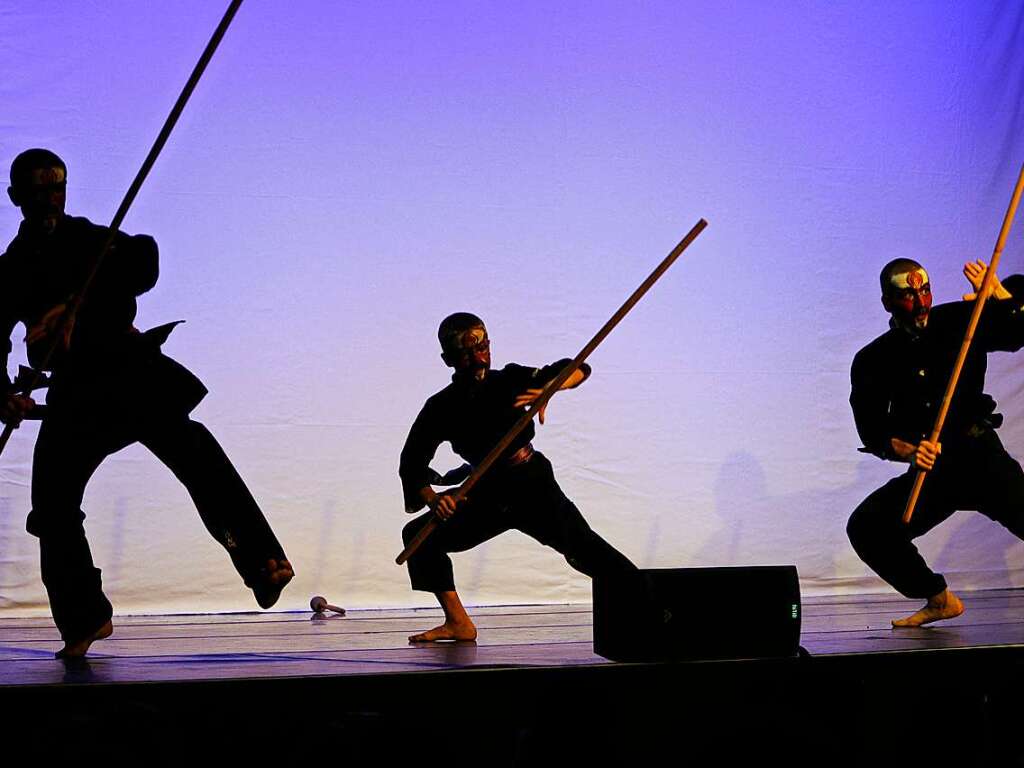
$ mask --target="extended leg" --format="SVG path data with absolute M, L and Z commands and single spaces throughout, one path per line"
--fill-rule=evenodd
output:
M 523 466 L 522 479 L 516 486 L 523 493 L 513 501 L 516 512 L 516 528 L 562 554 L 573 568 L 592 578 L 616 576 L 635 573 L 637 566 L 593 530 L 576 507 L 563 493 L 555 480 L 548 459 L 537 453 L 529 463 Z
M 281 546 L 249 490 L 215 438 L 202 424 L 184 417 L 158 423 L 147 428 L 139 440 L 160 459 L 186 487 L 207 530 L 228 552 L 236 569 L 253 592 L 260 606 L 267 609 L 276 602 L 282 589 L 293 577 L 293 570 Z
M 979 439 L 979 449 L 972 454 L 977 458 L 970 470 L 970 476 L 965 484 L 969 484 L 971 498 L 965 502 L 964 508 L 975 509 L 1001 524 L 1020 539 L 1024 539 L 1024 471 L 1016 460 L 1007 453 L 993 432 Z

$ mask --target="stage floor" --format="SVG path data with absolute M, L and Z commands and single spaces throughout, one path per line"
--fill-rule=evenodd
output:
M 611 664 L 592 650 L 592 619 L 589 605 L 484 607 L 471 610 L 480 631 L 477 643 L 410 645 L 406 637 L 440 622 L 438 610 L 365 610 L 317 618 L 311 613 L 258 613 L 115 617 L 115 636 L 93 645 L 88 666 L 70 670 L 52 657 L 61 644 L 50 619 L 0 619 L 0 686 L 88 683 L 152 682 L 385 674 L 489 668 L 579 667 Z M 919 604 L 886 594 L 804 599 L 801 644 L 815 658 L 876 654 L 880 655 L 1024 646 L 1024 590 L 995 590 L 963 594 L 967 611 L 959 618 L 927 628 L 891 630 L 889 619 L 912 612 Z M 741 606 L 720 605 L 722 611 L 741 610 Z M 714 616 L 705 612 L 701 620 L 714 621 Z
M 805 599 L 800 643 L 807 653 L 794 658 L 635 664 L 611 663 L 592 652 L 592 616 L 589 605 L 474 608 L 480 635 L 477 644 L 408 645 L 407 636 L 439 622 L 437 610 L 352 611 L 348 616 L 313 619 L 309 612 L 116 617 L 114 637 L 94 645 L 87 663 L 67 666 L 52 657 L 60 644 L 49 619 L 0 619 L 0 724 L 26 744 L 45 745 L 52 759 L 109 764 L 113 753 L 134 764 L 181 766 L 201 752 L 207 760 L 291 765 L 329 757 L 373 764 L 399 759 L 421 766 L 451 764 L 452 748 L 487 766 L 645 765 L 649 764 L 833 766 L 902 765 L 927 733 L 950 737 L 926 755 L 930 766 L 1024 766 L 1024 752 L 1017 736 L 1024 711 L 1024 591 L 1002 590 L 964 594 L 966 614 L 937 627 L 893 631 L 888 621 L 918 606 L 889 594 Z M 693 631 L 716 617 L 704 605 Z M 721 611 L 742 610 L 742 605 L 719 605 Z

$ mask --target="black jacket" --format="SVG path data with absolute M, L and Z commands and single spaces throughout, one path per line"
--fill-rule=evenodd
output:
M 137 311 L 137 297 L 154 287 L 159 273 L 157 244 L 147 235 L 129 236 L 119 231 L 77 315 L 69 353 L 56 356 L 51 366 L 54 374 L 47 402 L 54 407 L 79 411 L 109 408 L 112 402 L 136 419 L 168 409 L 189 412 L 207 392 L 201 382 L 183 367 L 161 353 L 159 348 L 171 328 L 155 329 L 153 333 L 141 334 L 133 326 Z M 83 286 L 109 230 L 84 218 L 65 216 L 51 235 L 30 235 L 24 224 L 0 260 L 0 385 L 8 384 L 7 359 L 12 348 L 10 338 L 19 321 L 29 328 L 53 307 L 66 301 Z M 28 347 L 29 361 L 35 366 L 43 358 L 48 339 Z
M 930 434 L 973 309 L 973 302 L 954 302 L 932 308 L 926 328 L 915 334 L 893 327 L 858 352 L 852 363 L 850 401 L 859 435 L 866 451 L 887 459 L 894 459 L 890 439 L 896 437 L 915 444 Z M 992 397 L 983 392 L 988 352 L 1015 351 L 1024 346 L 1024 276 L 1013 275 L 1002 282 L 1014 298 L 987 301 L 944 425 L 942 440 L 946 442 L 960 439 L 974 426 L 998 426 L 1002 418 L 994 413 L 996 405 Z
M 428 399 L 412 425 L 401 454 L 399 471 L 407 510 L 414 511 L 424 506 L 418 492 L 438 477 L 428 465 L 441 442 L 450 442 L 453 451 L 471 465 L 477 465 L 497 444 L 522 415 L 523 409 L 513 407 L 516 397 L 528 389 L 543 387 L 558 376 L 572 360 L 565 359 L 541 368 L 533 368 L 511 363 L 499 370 L 490 370 L 482 381 L 453 376 L 452 383 Z M 535 426 L 530 422 L 502 455 L 510 456 L 531 441 L 535 434 Z M 581 369 L 586 377 L 591 369 L 584 364 Z

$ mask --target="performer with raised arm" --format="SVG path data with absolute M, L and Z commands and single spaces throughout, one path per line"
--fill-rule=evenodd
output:
M 961 373 L 959 386 L 946 419 L 941 444 L 927 440 L 967 327 L 974 301 L 985 277 L 986 265 L 982 260 L 965 264 L 964 273 L 974 290 L 961 301 L 932 307 L 931 280 L 922 265 L 908 259 L 897 259 L 884 266 L 880 276 L 883 306 L 891 314 L 890 329 L 858 352 L 852 364 L 850 401 L 864 450 L 887 460 L 910 463 L 910 470 L 869 495 L 852 514 L 846 528 L 852 545 L 863 561 L 904 596 L 926 600 L 924 607 L 908 617 L 892 620 L 893 627 L 915 627 L 962 614 L 963 602 L 949 589 L 942 575 L 932 572 L 912 542 L 959 510 L 978 510 L 1024 539 L 1024 470 L 1006 451 L 995 431 L 1003 420 L 992 397 L 983 392 L 988 352 L 1015 351 L 1024 346 L 1024 276 L 1014 275 L 1001 284 L 997 278 Z M 910 524 L 901 521 L 917 469 L 929 474 Z
M 530 444 L 535 432 L 531 423 L 511 444 L 488 475 L 479 482 L 464 501 L 457 503 L 450 493 L 436 493 L 431 485 L 456 483 L 461 478 L 451 473 L 442 478 L 428 466 L 441 442 L 446 442 L 471 466 L 481 461 L 543 390 L 571 361 L 565 360 L 537 369 L 510 363 L 500 370 L 491 370 L 490 342 L 481 318 L 461 311 L 444 319 L 438 331 L 443 361 L 454 370 L 451 384 L 428 399 L 413 424 L 401 454 L 400 471 L 407 512 L 415 512 L 427 506 L 430 510 L 405 526 L 402 536 L 407 546 L 423 526 L 436 517 L 442 524 L 407 561 L 413 589 L 434 593 L 444 611 L 444 624 L 409 638 L 411 642 L 476 639 L 477 630 L 456 593 L 450 552 L 465 551 L 509 529 L 517 529 L 563 554 L 570 565 L 590 577 L 633 573 L 635 565 L 592 530 L 573 503 L 565 496 L 555 480 L 550 462 Z M 564 382 L 562 389 L 578 387 L 591 373 L 585 363 Z M 545 416 L 543 408 L 537 413 L 542 424 Z
M 87 482 L 106 456 L 139 441 L 159 458 L 187 488 L 208 530 L 224 547 L 261 608 L 270 608 L 294 574 L 284 552 L 246 486 L 213 436 L 189 415 L 207 391 L 196 377 L 159 350 L 175 323 L 142 333 L 133 328 L 138 296 L 153 288 L 158 276 L 158 247 L 150 236 L 118 233 L 72 323 L 64 321 L 70 296 L 79 291 L 94 266 L 108 230 L 83 218 L 65 215 L 67 165 L 49 149 L 30 149 L 17 156 L 11 165 L 9 195 L 24 217 L 17 235 L 0 258 L 0 421 L 14 426 L 38 409 L 31 397 L 14 393 L 6 371 L 11 335 L 18 322 L 25 324 L 29 362 L 38 366 L 55 343 L 57 352 L 47 366 L 54 371 L 34 454 L 28 531 L 40 539 L 41 571 L 55 622 L 65 643 L 58 657 L 84 656 L 92 642 L 112 634 L 112 607 L 105 595 L 85 535 L 81 504 Z M 188 580 L 187 564 L 177 577 Z

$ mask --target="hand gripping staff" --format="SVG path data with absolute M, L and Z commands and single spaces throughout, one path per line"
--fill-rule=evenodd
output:
M 1024 188 L 1024 166 L 1023 164 L 1014 190 L 987 270 L 981 287 L 977 294 L 966 332 L 952 371 L 929 441 L 938 442 L 957 384 L 986 301 L 995 279 L 996 269 L 1017 210 Z M 906 525 L 910 522 L 927 474 L 926 470 L 918 469 L 914 484 L 907 502 L 902 520 Z
M 662 261 L 562 372 L 546 386 L 539 396 L 497 444 L 474 469 L 472 473 L 453 494 L 456 501 L 461 501 L 538 412 L 561 386 L 580 366 L 604 339 L 703 230 L 708 225 L 704 219 L 700 219 L 689 232 Z M 396 559 L 396 564 L 403 565 L 439 524 L 435 516 L 424 525 L 416 536 Z
M 53 340 L 37 370 L 21 389 L 22 393 L 27 395 L 37 388 L 42 376 L 42 371 L 48 368 L 63 335 L 62 331 L 72 323 L 100 268 L 131 205 L 169 137 L 184 108 L 243 0 L 232 0 L 229 6 L 204 50 L 136 176 L 132 182 L 110 224 L 108 234 L 94 260 L 90 271 L 83 285 L 68 303 L 68 307 L 53 334 Z M 14 429 L 12 425 L 6 425 L 0 437 L 0 453 L 1 455 Z

